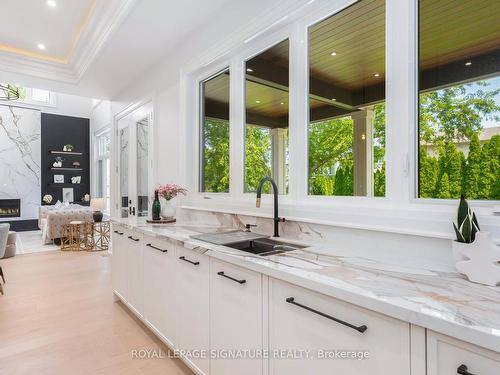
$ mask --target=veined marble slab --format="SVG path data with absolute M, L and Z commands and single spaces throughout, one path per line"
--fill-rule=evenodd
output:
M 163 225 L 146 224 L 144 220 L 122 219 L 113 221 L 135 231 L 174 242 L 198 252 L 322 293 L 389 316 L 445 334 L 495 351 L 500 353 L 500 287 L 487 287 L 469 282 L 455 271 L 431 271 L 421 264 L 414 267 L 398 267 L 396 262 L 386 263 L 356 254 L 355 256 L 337 255 L 331 244 L 300 240 L 300 244 L 311 246 L 304 249 L 286 253 L 282 256 L 262 257 L 221 246 L 214 245 L 191 239 L 190 235 L 210 232 L 232 230 L 234 226 L 186 225 L 177 224 Z M 290 241 L 282 237 L 282 241 Z
M 21 199 L 21 219 L 37 219 L 41 198 L 40 168 L 41 160 L 41 116 L 40 111 L 30 109 L 0 105 L 0 199 Z M 9 220 L 16 220 L 16 218 L 9 218 Z

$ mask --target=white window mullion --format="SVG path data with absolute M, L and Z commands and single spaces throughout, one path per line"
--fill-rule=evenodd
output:
M 290 58 L 289 125 L 289 188 L 290 199 L 293 201 L 304 199 L 307 195 L 308 153 L 308 124 L 309 120 L 308 109 L 308 42 L 308 32 L 306 24 L 298 24 L 294 28 L 290 37 Z
M 244 185 L 244 155 L 245 99 L 245 84 L 244 63 L 241 58 L 235 58 L 230 65 L 230 156 L 230 193 L 232 197 L 243 197 Z
M 386 197 L 394 203 L 408 203 L 414 193 L 414 181 L 415 149 L 414 144 L 416 115 L 415 114 L 416 73 L 416 33 L 415 0 L 386 0 L 386 70 L 387 74 L 386 87 L 387 106 L 386 111 L 386 158 L 387 164 L 386 185 Z

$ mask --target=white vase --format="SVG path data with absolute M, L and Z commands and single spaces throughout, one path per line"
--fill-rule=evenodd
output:
M 161 212 L 160 214 L 163 219 L 171 219 L 175 218 L 175 215 L 176 211 L 170 200 L 167 200 L 163 199 L 161 205 Z
M 469 244 L 459 243 L 454 241 L 452 246 L 454 259 L 457 259 L 456 263 L 456 267 L 458 271 L 466 276 L 470 281 L 490 286 L 495 286 L 500 283 L 500 247 L 492 241 L 490 233 L 481 231 L 476 233 L 475 241 Z

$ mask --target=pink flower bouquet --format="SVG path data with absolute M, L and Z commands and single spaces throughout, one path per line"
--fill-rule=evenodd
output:
M 163 185 L 160 185 L 157 189 L 159 195 L 168 201 L 180 194 L 185 195 L 187 194 L 187 190 L 175 184 L 167 184 Z

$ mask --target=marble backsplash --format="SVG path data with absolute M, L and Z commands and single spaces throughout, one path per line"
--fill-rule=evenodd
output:
M 280 235 L 283 239 L 318 243 L 327 246 L 335 256 L 344 257 L 346 261 L 367 264 L 371 262 L 382 262 L 388 266 L 424 269 L 441 272 L 456 272 L 452 257 L 451 240 L 368 230 L 344 228 L 320 224 L 314 224 L 297 221 L 287 221 L 280 224 Z M 250 230 L 257 233 L 269 235 L 273 235 L 273 219 L 267 218 L 182 208 L 177 208 L 177 220 L 178 224 L 213 225 L 244 229 L 246 224 L 257 225 Z
M 36 219 L 38 215 L 38 209 L 40 205 L 41 189 L 41 168 L 41 111 L 17 107 L 0 105 L 0 199 L 5 198 L 21 199 L 21 216 L 18 220 Z M 9 220 L 16 220 L 16 218 L 9 218 Z

